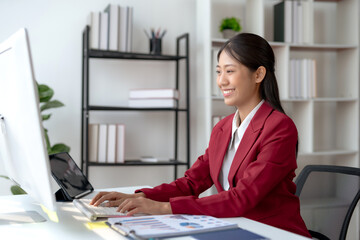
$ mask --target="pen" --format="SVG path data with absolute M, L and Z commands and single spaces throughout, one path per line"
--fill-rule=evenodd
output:
M 152 27 L 151 32 L 152 38 L 156 38 L 155 37 L 154 29 Z
M 160 37 L 161 38 L 163 38 L 167 30 L 164 30 Z
M 147 37 L 150 39 L 150 36 L 146 30 L 144 28 L 144 31 Z
M 160 28 L 159 28 L 156 34 L 156 38 L 159 38 L 160 32 Z

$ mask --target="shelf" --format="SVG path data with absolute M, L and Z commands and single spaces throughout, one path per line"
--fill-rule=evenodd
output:
M 139 108 L 125 107 L 107 106 L 89 106 L 88 110 L 97 111 L 181 111 L 185 112 L 189 111 L 187 109 L 177 108 Z
M 301 50 L 322 51 L 335 51 L 342 50 L 353 49 L 357 48 L 357 45 L 339 44 L 318 44 L 320 43 L 314 44 L 303 44 L 295 43 L 275 42 L 269 42 L 269 44 L 273 47 L 284 47 L 289 46 L 291 50 Z M 228 39 L 215 38 L 217 39 L 212 39 L 212 47 L 219 47 L 223 45 Z
M 176 61 L 187 58 L 186 56 L 182 56 L 164 55 L 158 55 L 143 53 L 123 52 L 111 51 L 107 51 L 94 49 L 90 49 L 89 52 L 89 58 L 119 59 L 138 60 L 150 60 L 171 61 Z
M 299 99 L 290 99 L 292 98 L 286 99 L 281 99 L 282 102 L 354 102 L 358 100 L 357 98 L 340 98 L 334 97 L 336 98 L 319 98 Z
M 189 34 L 187 33 L 181 35 L 176 38 L 176 55 L 158 55 L 145 53 L 110 51 L 97 49 L 89 49 L 89 41 L 90 27 L 86 26 L 83 33 L 82 64 L 82 105 L 81 109 L 82 113 L 81 126 L 81 146 L 82 150 L 81 157 L 81 168 L 84 169 L 85 175 L 89 177 L 89 166 L 102 166 L 106 167 L 117 166 L 172 166 L 174 171 L 174 180 L 177 179 L 178 166 L 183 165 L 188 169 L 190 166 L 190 105 L 189 90 L 190 86 L 189 59 Z M 89 111 L 137 111 L 150 112 L 152 111 L 173 112 L 174 116 L 174 139 L 173 137 L 174 149 L 172 159 L 179 159 L 179 153 L 178 148 L 180 147 L 178 136 L 182 130 L 183 126 L 179 124 L 181 119 L 185 121 L 185 149 L 183 151 L 186 161 L 171 161 L 168 159 L 156 162 L 143 162 L 139 160 L 129 160 L 123 163 L 90 162 L 89 137 L 89 128 L 90 116 Z M 186 90 L 184 92 L 185 100 L 181 108 L 178 100 L 172 107 L 139 107 L 119 106 L 97 105 L 90 105 L 90 64 L 90 59 L 97 59 L 132 60 L 169 61 L 174 61 L 175 65 L 175 75 L 174 88 L 178 90 L 180 86 Z M 181 69 L 179 65 L 183 63 L 178 60 L 184 60 L 185 67 Z M 184 76 L 180 75 L 180 71 L 184 71 Z M 183 112 L 186 118 L 183 117 L 179 112 Z M 184 81 L 184 85 L 180 85 L 180 81 Z M 92 144 L 97 144 L 95 139 Z M 185 55 L 179 55 L 181 51 Z M 111 148 L 106 147 L 107 152 Z M 140 134 L 139 137 L 145 137 Z M 116 121 L 121 122 L 118 118 Z M 135 145 L 129 147 L 137 147 Z M 107 159 L 105 157 L 100 159 Z M 184 44 L 179 43 L 184 42 Z
M 281 99 L 281 102 L 354 102 L 358 100 L 357 98 L 350 98 L 352 97 L 346 98 L 340 98 L 334 97 L 336 98 L 318 98 L 300 99 L 302 98 L 294 99 L 296 98 L 290 99 L 292 98 L 285 99 Z M 217 101 L 223 100 L 225 99 L 221 96 L 211 96 L 212 100 Z
M 149 162 L 145 162 L 138 160 L 125 160 L 125 162 L 123 163 L 99 163 L 89 162 L 88 165 L 91 166 L 139 166 L 143 165 L 150 166 L 167 166 L 182 165 L 186 166 L 187 164 L 186 162 L 176 161 L 167 161 Z
M 327 150 L 329 151 L 324 151 L 306 152 L 298 152 L 299 156 L 307 157 L 316 156 L 325 156 L 342 155 L 353 155 L 358 153 L 358 151 L 352 150 Z
M 300 44 L 290 43 L 289 45 L 292 51 L 293 50 L 302 50 L 321 51 L 335 51 L 352 49 L 356 49 L 357 47 L 356 45 L 338 44 L 310 44 L 312 45 Z

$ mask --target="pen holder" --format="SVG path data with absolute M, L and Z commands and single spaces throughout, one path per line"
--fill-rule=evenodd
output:
M 162 50 L 161 49 L 161 38 L 151 38 L 150 41 L 150 54 L 160 55 Z

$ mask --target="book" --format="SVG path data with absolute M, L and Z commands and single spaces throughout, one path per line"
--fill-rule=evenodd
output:
M 221 91 L 217 83 L 217 76 L 216 67 L 218 63 L 217 58 L 218 50 L 220 49 L 213 49 L 212 52 L 212 70 L 213 68 L 212 75 L 212 84 L 211 88 L 212 92 L 212 96 L 219 97 L 223 96 Z
M 99 128 L 99 124 L 89 124 L 88 133 L 88 139 L 89 147 L 88 145 L 89 153 L 89 161 L 92 162 L 97 162 L 98 156 L 98 140 Z
M 296 82 L 295 84 L 296 78 L 296 61 L 295 59 L 291 59 L 290 62 L 290 74 L 289 91 L 289 98 L 295 98 L 296 96 L 296 88 L 295 90 Z
M 309 99 L 308 82 L 309 80 L 308 75 L 309 77 L 308 72 L 309 70 L 307 66 L 308 59 L 301 59 L 301 78 L 301 94 L 302 92 L 301 98 L 307 99 L 308 97 Z
M 316 65 L 317 65 L 315 60 L 312 60 L 311 67 L 312 84 L 312 97 L 316 98 L 317 96 L 317 69 Z
M 88 18 L 88 23 L 90 27 L 90 48 L 93 49 L 99 49 L 99 45 L 100 29 L 100 12 L 91 12 Z
M 140 108 L 173 108 L 177 107 L 177 100 L 173 99 L 129 99 L 129 107 Z
M 158 159 L 154 157 L 150 156 L 144 156 L 140 157 L 140 160 L 143 162 L 158 162 Z
M 131 89 L 129 93 L 129 98 L 132 99 L 143 99 L 154 98 L 158 99 L 162 98 L 179 99 L 179 92 L 178 90 L 169 88 L 170 89 L 165 88 L 163 89 Z
M 117 51 L 118 49 L 118 38 L 119 32 L 118 34 L 119 28 L 119 6 L 114 4 L 110 4 L 105 8 L 104 12 L 108 13 L 108 49 L 112 51 Z
M 116 127 L 116 163 L 124 163 L 125 149 L 125 125 L 121 124 L 117 124 Z
M 293 10 L 293 1 L 283 1 L 279 3 L 274 5 L 274 41 L 283 42 L 292 42 L 292 34 L 293 18 L 292 14 Z
M 101 12 L 100 15 L 100 39 L 99 48 L 102 50 L 108 50 L 108 13 L 106 12 Z
M 107 138 L 107 162 L 110 163 L 115 163 L 116 153 L 116 132 L 117 128 L 115 124 L 110 124 L 108 125 Z
M 289 98 L 301 98 L 306 99 L 313 98 L 317 96 L 316 89 L 316 61 L 313 59 L 290 59 L 289 90 Z
M 121 6 L 120 5 L 120 10 L 119 31 L 118 36 L 119 40 L 118 45 L 118 51 L 125 52 L 126 52 L 127 48 L 127 28 L 128 14 L 127 7 Z
M 245 26 L 245 30 L 246 32 L 250 32 L 258 35 L 264 37 L 264 31 L 265 27 L 264 26 L 265 22 L 264 15 L 265 17 L 264 8 L 264 1 L 262 0 L 247 0 L 246 3 L 246 7 L 245 16 L 246 14 L 245 20 L 246 18 L 245 25 L 243 22 L 245 21 L 241 21 L 242 25 Z
M 133 20 L 133 7 L 128 7 L 127 24 L 127 39 L 126 50 L 127 52 L 131 52 L 132 50 L 132 38 Z
M 303 43 L 308 44 L 313 44 L 314 42 L 314 10 L 313 1 L 302 1 L 303 11 L 302 10 L 303 17 L 303 21 L 302 25 L 303 29 L 302 28 L 303 34 Z
M 122 235 L 132 237 L 136 239 L 143 238 L 147 239 L 152 238 L 169 237 L 185 235 L 199 233 L 216 231 L 230 229 L 234 229 L 238 228 L 238 225 L 215 217 L 200 215 L 149 215 L 151 216 L 133 217 L 113 218 L 109 218 L 106 223 L 113 229 L 117 231 Z
M 99 132 L 98 149 L 98 162 L 101 163 L 105 163 L 107 158 L 107 124 L 100 124 L 99 127 Z

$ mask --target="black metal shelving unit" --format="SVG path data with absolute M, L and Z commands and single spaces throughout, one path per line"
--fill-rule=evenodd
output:
M 157 55 L 141 53 L 126 52 L 108 51 L 93 49 L 89 49 L 89 37 L 90 27 L 86 26 L 83 35 L 82 66 L 82 101 L 81 136 L 81 168 L 88 177 L 89 173 L 89 166 L 174 166 L 174 179 L 176 179 L 178 166 L 183 166 L 190 167 L 190 110 L 189 87 L 189 36 L 187 33 L 177 37 L 176 42 L 176 55 Z M 133 108 L 120 106 L 116 107 L 110 106 L 105 106 L 89 105 L 89 61 L 91 58 L 112 59 L 140 60 L 159 61 L 169 61 L 176 62 L 176 69 L 175 88 L 179 90 L 179 67 L 180 61 L 185 61 L 186 100 L 184 108 Z M 175 116 L 174 130 L 175 134 L 174 144 L 175 144 L 173 160 L 172 161 L 154 162 L 155 163 L 142 162 L 139 160 L 132 160 L 126 159 L 124 163 L 95 163 L 89 161 L 89 141 L 88 136 L 89 116 L 91 111 L 167 111 L 174 112 Z M 186 116 L 186 159 L 182 161 L 178 159 L 178 144 L 179 122 L 179 112 L 184 112 Z M 180 41 L 185 41 L 185 55 L 180 55 Z

